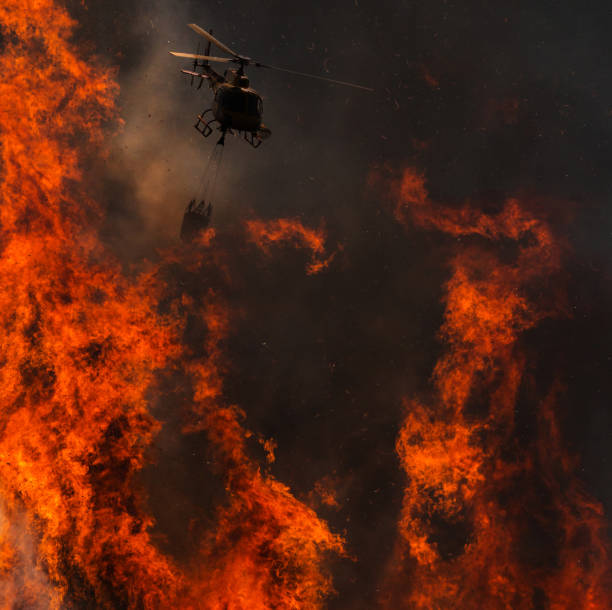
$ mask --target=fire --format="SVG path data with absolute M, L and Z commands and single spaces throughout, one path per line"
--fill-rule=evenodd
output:
M 227 310 L 214 293 L 205 293 L 201 303 L 185 301 L 186 311 L 204 312 L 209 335 L 205 350 L 207 357 L 204 362 L 197 361 L 190 367 L 194 385 L 194 403 L 189 431 L 206 430 L 218 463 L 225 473 L 228 496 L 226 504 L 220 507 L 218 527 L 203 543 L 198 570 L 193 578 L 195 595 L 200 601 L 198 607 L 231 610 L 278 608 L 319 608 L 327 597 L 333 593 L 331 577 L 321 566 L 329 552 L 344 556 L 344 544 L 341 537 L 330 532 L 326 524 L 316 516 L 315 512 L 293 496 L 289 488 L 262 471 L 249 455 L 247 443 L 252 434 L 241 425 L 246 413 L 234 406 L 220 408 L 218 402 L 221 386 L 219 374 L 223 369 L 224 356 L 219 346 L 229 329 Z M 276 443 L 268 440 L 263 442 L 270 460 Z
M 132 488 L 134 474 L 144 463 L 144 453 L 158 426 L 148 413 L 145 395 L 155 372 L 175 354 L 173 322 L 156 316 L 154 275 L 145 272 L 135 283 L 122 275 L 117 264 L 111 262 L 88 228 L 100 212 L 80 187 L 79 157 L 101 141 L 105 122 L 113 118 L 116 87 L 109 72 L 81 61 L 67 40 L 73 25 L 67 14 L 48 0 L 30 3 L 8 2 L 0 8 L 0 22 L 4 25 L 5 47 L 0 62 L 4 77 L 0 89 L 0 127 L 2 134 L 2 183 L 1 196 L 2 255 L 0 259 L 2 345 L 0 435 L 0 478 L 8 519 L 15 524 L 24 513 L 23 527 L 37 544 L 36 567 L 45 571 L 54 590 L 54 606 L 69 595 L 76 601 L 93 598 L 102 606 L 113 604 L 117 599 L 144 600 L 149 606 L 169 602 L 180 581 L 173 566 L 152 547 L 147 531 L 152 521 L 141 509 L 137 490 Z M 42 604 L 47 592 L 30 591 L 35 582 L 23 586 L 13 580 L 14 603 L 33 599 Z M 36 79 L 32 79 L 30 66 L 40 65 Z M 17 578 L 17 570 L 8 570 L 6 578 Z
M 53 0 L 7 1 L 0 8 L 2 31 L 0 102 L 1 161 L 0 216 L 0 323 L 3 333 L 0 355 L 0 587 L 3 607 L 60 608 L 63 604 L 139 608 L 317 608 L 332 591 L 331 580 L 323 565 L 328 553 L 343 553 L 343 543 L 314 512 L 294 498 L 289 489 L 270 475 L 263 475 L 248 449 L 242 411 L 222 403 L 223 354 L 220 343 L 227 334 L 231 317 L 220 296 L 210 292 L 200 299 L 182 293 L 169 301 L 163 267 L 189 257 L 174 252 L 158 269 L 152 267 L 128 276 L 96 237 L 95 229 L 102 212 L 86 193 L 81 160 L 98 153 L 108 121 L 116 121 L 114 102 L 118 90 L 109 71 L 83 60 L 69 39 L 75 23 Z M 136 479 L 160 425 L 150 414 L 149 396 L 161 371 L 170 367 L 183 369 L 193 382 L 193 409 L 185 431 L 206 429 L 228 489 L 227 501 L 218 509 L 218 524 L 202 542 L 195 567 L 185 568 L 159 551 L 149 534 L 153 522 Z M 200 353 L 193 353 L 181 340 L 188 315 L 204 319 L 208 334 Z
M 232 312 L 219 286 L 200 286 L 210 260 L 222 260 L 214 231 L 206 232 L 197 247 L 165 253 L 161 263 L 128 275 L 95 235 L 103 211 L 86 193 L 83 160 L 99 153 L 109 123 L 116 122 L 115 99 L 118 92 L 110 71 L 83 60 L 70 40 L 75 23 L 53 0 L 6 0 L 0 7 L 2 34 L 0 98 L 0 324 L 3 331 L 0 353 L 0 607 L 198 608 L 236 610 L 320 608 L 334 591 L 327 558 L 345 554 L 343 539 L 255 459 L 245 410 L 224 401 L 223 381 L 228 365 L 223 345 L 232 331 Z M 612 606 L 610 558 L 602 506 L 585 492 L 575 475 L 577 461 L 566 454 L 554 404 L 563 386 L 555 383 L 545 397 L 530 401 L 518 398 L 530 388 L 522 337 L 547 317 L 565 315 L 554 286 L 561 270 L 562 251 L 550 227 L 521 201 L 512 198 L 498 214 L 485 214 L 469 206 L 453 210 L 430 201 L 423 175 L 408 170 L 398 186 L 397 219 L 461 239 L 444 292 L 446 308 L 440 335 L 446 346 L 433 371 L 431 399 L 408 401 L 396 448 L 407 480 L 400 517 L 398 541 L 380 602 L 388 608 L 607 608 Z M 181 564 L 158 549 L 151 534 L 153 522 L 138 477 L 161 425 L 151 414 L 151 395 L 156 395 L 158 377 L 179 370 L 191 392 L 183 433 L 206 432 L 215 469 L 223 478 L 227 494 L 216 510 L 216 523 L 199 542 L 196 556 Z M 307 228 L 297 219 L 248 222 L 248 239 L 265 252 L 281 241 L 310 250 L 309 274 L 327 268 L 335 254 L 328 254 L 325 230 Z M 531 406 L 532 437 L 517 435 L 516 411 L 525 401 Z M 322 479 L 313 492 L 329 507 L 339 507 L 332 479 Z M 187 289 L 169 279 L 175 266 L 190 278 Z M 196 320 L 204 338 L 189 341 L 187 329 Z M 274 440 L 262 440 L 270 464 L 274 461 Z M 231 266 L 223 260 L 218 271 L 224 278 Z
M 311 251 L 311 260 L 307 267 L 307 274 L 316 274 L 328 268 L 336 253 L 326 255 L 326 234 L 323 228 L 317 230 L 307 227 L 298 219 L 285 219 L 281 218 L 270 221 L 251 220 L 246 223 L 248 239 L 265 253 L 269 253 L 271 245 L 281 242 L 288 242 L 298 247 L 303 247 Z
M 429 200 L 422 174 L 407 169 L 398 187 L 397 219 L 466 239 L 451 261 L 451 275 L 445 287 L 445 316 L 439 335 L 446 345 L 432 375 L 433 393 L 429 406 L 415 400 L 406 402 L 406 416 L 397 440 L 397 452 L 407 479 L 399 525 L 399 541 L 389 569 L 388 588 L 382 600 L 385 607 L 436 608 L 608 608 L 612 603 L 611 566 L 602 507 L 582 490 L 576 478 L 574 462 L 565 454 L 554 410 L 555 386 L 546 399 L 531 406 L 538 431 L 536 438 L 521 442 L 516 429 L 515 412 L 521 386 L 529 382 L 521 347 L 521 335 L 544 318 L 563 314 L 563 309 L 534 297 L 559 274 L 562 252 L 547 224 L 527 211 L 523 203 L 510 199 L 499 213 L 491 216 L 469 207 L 450 209 Z M 512 243 L 513 255 L 502 260 L 495 248 L 501 240 Z M 548 555 L 537 550 L 547 545 Z
M 319 503 L 329 508 L 340 509 L 340 504 L 337 495 L 337 491 L 338 481 L 331 476 L 328 475 L 315 482 L 314 489 L 310 492 L 309 497 L 310 503 L 315 506 Z

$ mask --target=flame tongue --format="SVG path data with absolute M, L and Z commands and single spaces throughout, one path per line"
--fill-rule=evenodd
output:
M 337 253 L 326 254 L 325 244 L 326 236 L 323 226 L 318 231 L 305 226 L 299 219 L 281 218 L 266 222 L 259 220 L 248 220 L 246 226 L 248 239 L 264 252 L 268 251 L 271 245 L 280 242 L 293 242 L 297 247 L 302 246 L 311 251 L 311 260 L 307 267 L 307 274 L 314 275 L 328 268 Z
M 520 384 L 524 376 L 524 359 L 519 348 L 519 336 L 543 318 L 560 312 L 537 303 L 530 295 L 560 269 L 560 252 L 547 226 L 524 210 L 518 201 L 510 200 L 497 216 L 487 216 L 469 208 L 453 210 L 429 202 L 422 176 L 408 169 L 403 178 L 396 216 L 457 236 L 478 236 L 490 242 L 506 238 L 516 241 L 515 261 L 505 264 L 484 244 L 462 247 L 451 263 L 452 272 L 445 291 L 446 312 L 440 334 L 448 347 L 436 365 L 433 376 L 435 391 L 432 408 L 413 402 L 406 404 L 407 415 L 397 441 L 397 451 L 408 479 L 399 526 L 400 537 L 384 602 L 390 607 L 430 608 L 434 607 L 489 608 L 579 607 L 604 608 L 610 607 L 610 562 L 601 507 L 579 490 L 570 461 L 563 452 L 553 410 L 556 387 L 536 409 L 535 419 L 539 432 L 534 446 L 524 446 L 517 437 L 514 416 Z M 549 548 L 547 554 L 537 553 L 542 546 Z

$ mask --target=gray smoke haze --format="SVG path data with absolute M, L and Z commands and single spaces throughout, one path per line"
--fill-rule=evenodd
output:
M 128 33 L 146 43 L 136 58 L 124 58 L 120 72 L 122 117 L 126 125 L 113 144 L 110 166 L 111 176 L 131 189 L 136 211 L 144 220 L 143 232 L 156 241 L 175 238 L 184 207 L 195 194 L 216 139 L 215 135 L 206 140 L 192 128 L 198 113 L 210 107 L 211 93 L 205 83 L 200 92 L 188 87 L 188 79 L 178 71 L 190 63 L 168 55 L 168 50 L 194 51 L 200 40 L 185 24 L 196 21 L 214 29 L 216 35 L 234 47 L 264 61 L 309 72 L 363 82 L 382 88 L 376 71 L 363 71 L 360 62 L 372 62 L 365 32 L 343 32 L 341 37 L 311 19 L 297 18 L 273 28 L 264 9 L 248 13 L 224 5 L 197 7 L 188 3 L 160 3 L 136 5 Z M 257 214 L 265 216 L 302 215 L 317 222 L 322 215 L 351 222 L 346 210 L 358 203 L 368 167 L 372 126 L 368 113 L 382 93 L 370 94 L 303 78 L 254 69 L 249 72 L 252 84 L 264 96 L 264 119 L 274 136 L 256 152 L 239 139 L 228 138 L 215 199 L 215 223 L 221 227 L 256 209 Z
M 8 560 L 10 566 L 11 578 L 3 578 L 0 582 L 0 599 L 18 599 L 22 601 L 23 607 L 33 610 L 44 610 L 51 607 L 54 597 L 54 589 L 49 581 L 37 550 L 36 544 L 25 515 L 16 511 L 12 511 L 8 519 L 6 506 L 1 506 L 0 511 L 0 540 L 3 564 Z

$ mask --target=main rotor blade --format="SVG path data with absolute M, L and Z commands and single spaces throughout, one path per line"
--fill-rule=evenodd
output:
M 204 60 L 216 62 L 221 63 L 229 63 L 235 60 L 232 58 L 228 58 L 216 57 L 204 55 L 188 53 L 176 52 L 171 52 L 169 53 L 177 57 Z
M 205 38 L 218 47 L 218 48 L 235 57 L 242 57 L 226 45 L 218 40 L 208 32 L 196 24 L 192 24 L 188 24 L 188 27 Z
M 297 71 L 275 66 L 268 65 L 257 62 L 253 62 L 249 65 L 266 68 L 306 77 L 351 87 L 369 91 L 375 91 L 372 88 L 357 84 L 333 79 L 307 73 Z
M 189 75 L 193 77 L 199 77 L 203 79 L 207 79 L 211 78 L 208 75 L 200 73 L 193 71 L 185 70 L 181 70 L 182 73 Z

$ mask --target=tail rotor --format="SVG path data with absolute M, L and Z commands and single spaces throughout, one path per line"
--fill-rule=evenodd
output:
M 190 86 L 193 86 L 195 76 L 199 73 L 199 69 L 208 66 L 209 64 L 208 60 L 203 60 L 200 62 L 198 58 L 200 54 L 201 45 L 198 43 L 192 67 L 191 77 L 190 82 Z M 211 48 L 211 43 L 209 40 L 204 53 L 205 57 L 210 54 Z M 198 91 L 202 86 L 205 78 L 201 78 L 197 87 Z M 210 34 L 212 34 L 212 30 L 210 30 Z

